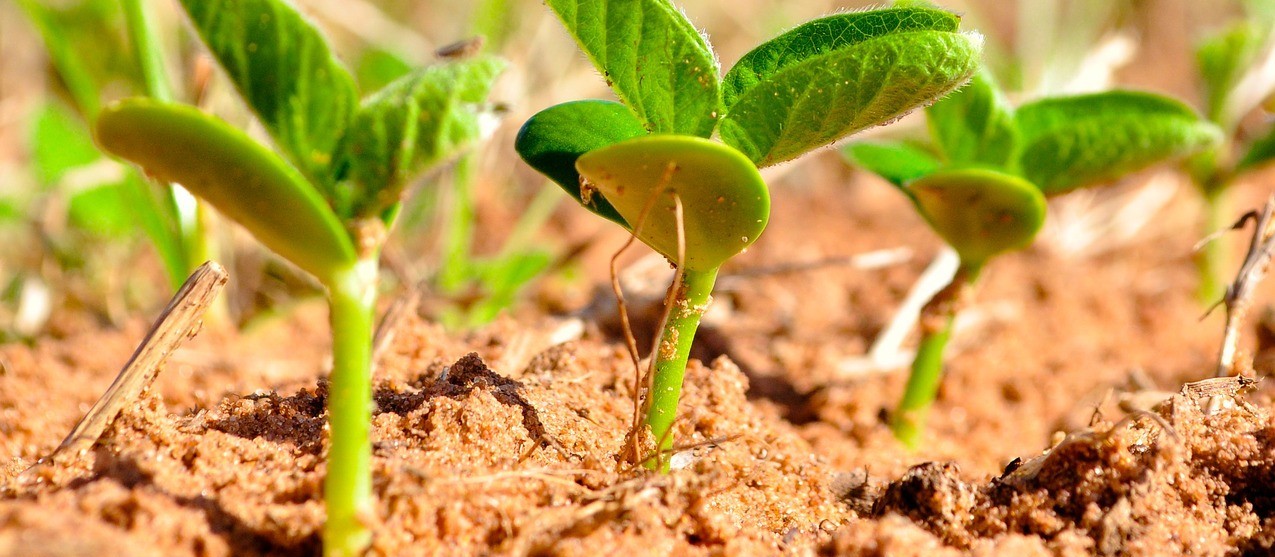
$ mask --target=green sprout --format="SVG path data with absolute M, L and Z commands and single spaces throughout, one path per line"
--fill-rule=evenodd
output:
M 678 271 L 668 299 L 669 314 L 652 358 L 643 422 L 657 443 L 656 458 L 644 460 L 647 467 L 665 472 L 690 347 L 721 265 L 756 241 L 769 218 L 769 195 L 757 168 L 788 161 L 863 129 L 888 122 L 957 88 L 975 72 L 982 37 L 959 31 L 960 18 L 943 10 L 913 6 L 840 14 L 809 21 L 753 49 L 720 79 L 717 58 L 705 39 L 672 3 L 667 0 L 547 1 L 623 103 L 586 99 L 552 106 L 533 116 L 521 129 L 515 148 L 530 165 L 549 177 L 587 209 L 618 224 L 676 265 Z M 716 133 L 722 143 L 708 139 Z
M 922 310 L 920 343 L 902 399 L 890 423 L 897 438 L 912 449 L 920 443 L 926 416 L 940 385 L 944 352 L 955 318 L 987 263 L 999 254 L 1029 245 L 1045 221 L 1046 198 L 1112 180 L 1163 161 L 1184 157 L 1215 144 L 1220 132 L 1179 101 L 1148 93 L 1124 91 L 1046 98 L 1013 109 L 989 76 L 981 72 L 962 90 L 932 105 L 926 112 L 935 154 L 906 142 L 859 142 L 844 149 L 850 161 L 886 179 L 904 193 L 927 223 L 958 255 L 960 265 L 951 283 Z
M 372 540 L 368 526 L 374 516 L 370 463 L 371 357 L 373 314 L 377 294 L 379 253 L 396 219 L 407 180 L 478 139 L 489 86 L 505 66 L 501 60 L 485 56 L 418 69 L 359 101 L 353 79 L 332 53 L 320 33 L 282 0 L 182 1 L 194 27 L 268 132 L 278 151 L 272 151 L 236 128 L 193 107 L 151 99 L 126 99 L 103 110 L 97 122 L 97 140 L 109 151 L 136 164 L 156 178 L 181 184 L 253 234 L 261 243 L 316 278 L 327 289 L 333 344 L 333 365 L 327 399 L 331 434 L 324 491 L 327 514 L 323 535 L 325 555 L 360 555 Z
M 1275 62 L 1275 15 L 1261 12 L 1256 2 L 1250 6 L 1249 17 L 1201 43 L 1196 52 L 1197 67 L 1203 84 L 1205 116 L 1223 131 L 1223 140 L 1212 149 L 1199 153 L 1187 162 L 1187 168 L 1205 203 L 1204 226 L 1207 235 L 1231 226 L 1226 217 L 1226 197 L 1231 185 L 1275 160 L 1275 126 L 1268 122 L 1253 130 L 1244 129 L 1243 122 L 1247 115 L 1275 94 L 1275 82 L 1271 69 Z M 1226 287 L 1221 275 L 1227 268 L 1224 242 L 1210 241 L 1205 243 L 1196 260 L 1199 277 L 1198 295 L 1201 301 L 1211 305 L 1222 299 Z

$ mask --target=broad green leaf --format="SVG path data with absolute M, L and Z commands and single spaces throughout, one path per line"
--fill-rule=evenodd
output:
M 1206 114 L 1210 120 L 1229 127 L 1233 124 L 1227 114 L 1232 90 L 1254 62 L 1264 42 L 1263 32 L 1256 22 L 1242 22 L 1201 43 L 1196 52 L 1196 60 L 1205 90 Z
M 1043 225 L 1046 209 L 1045 198 L 1034 185 L 1018 177 L 985 169 L 941 170 L 912 182 L 907 188 L 919 211 L 935 231 L 958 252 L 963 262 L 979 266 L 999 253 L 1024 247 L 1030 243 Z
M 930 131 L 949 164 L 961 165 L 966 164 L 1004 167 L 1012 159 L 1016 141 L 1013 110 L 988 72 L 980 71 L 960 90 L 940 100 L 925 110 Z
M 1272 126 L 1265 135 L 1253 141 L 1236 165 L 1236 171 L 1241 172 L 1269 164 L 1275 157 L 1275 126 Z
M 1047 195 L 1056 195 L 1095 183 L 1113 179 L 1158 163 L 1186 156 L 1209 147 L 1220 140 L 1221 132 L 1212 124 L 1203 120 L 1183 103 L 1163 96 L 1133 91 L 1111 91 L 1102 93 L 1046 99 L 1020 106 L 1016 114 L 1020 140 L 1020 154 L 1015 164 L 1023 176 L 1038 186 Z
M 555 105 L 536 114 L 523 125 L 515 142 L 515 149 L 528 164 L 551 179 L 582 205 L 594 213 L 629 228 L 628 224 L 604 198 L 598 195 L 582 196 L 580 175 L 576 168 L 577 159 L 585 153 L 632 138 L 647 135 L 642 124 L 627 107 L 619 103 L 601 100 L 579 100 Z
M 547 5 L 556 13 L 582 49 L 625 104 L 631 108 L 652 132 L 685 134 L 706 137 L 711 136 L 720 112 L 720 97 L 717 62 L 705 39 L 669 0 L 546 0 Z
M 639 239 L 672 261 L 678 261 L 678 230 L 673 193 L 682 201 L 684 219 L 685 259 L 682 263 L 687 270 L 706 271 L 715 269 L 750 245 L 762 232 L 769 218 L 769 193 L 757 169 L 741 153 L 723 144 L 699 138 L 675 135 L 651 135 L 630 139 L 589 152 L 580 157 L 576 164 L 588 187 L 605 197 L 631 226 Z
M 102 184 L 75 192 L 68 201 L 68 222 L 78 228 L 95 235 L 106 237 L 126 237 L 137 228 L 135 218 L 131 209 L 127 203 L 128 198 L 125 189 L 128 185 L 122 182 L 111 184 Z
M 493 82 L 505 66 L 504 61 L 493 57 L 480 58 L 425 67 L 402 77 L 367 99 L 360 105 L 337 155 L 342 178 L 352 186 L 347 206 L 342 206 L 341 213 L 346 216 L 361 217 L 379 214 L 399 202 L 405 185 L 413 176 L 470 144 L 481 136 L 483 120 L 491 113 L 486 106 L 487 96 Z
M 314 183 L 328 185 L 333 181 L 329 169 L 331 157 L 355 110 L 358 97 L 352 77 L 334 57 L 322 35 L 294 9 L 282 0 L 181 0 L 200 36 L 227 73 L 244 99 L 261 120 L 281 150 Z
M 940 167 L 940 163 L 932 154 L 905 142 L 892 142 L 861 141 L 848 144 L 842 152 L 852 164 L 875 174 L 897 186 L 902 186 L 911 181 L 933 172 Z
M 97 149 L 85 125 L 74 115 L 58 104 L 48 103 L 36 115 L 31 133 L 31 157 L 32 169 L 39 184 L 45 187 L 53 186 L 67 171 L 92 163 L 102 157 Z
M 128 99 L 104 109 L 97 123 L 97 140 L 107 151 L 133 162 L 157 179 L 179 183 L 248 230 L 267 247 L 324 281 L 353 264 L 357 258 L 354 246 L 334 213 L 298 172 L 269 150 L 230 125 L 188 106 L 143 99 Z
M 745 154 L 760 167 L 783 162 L 871 126 L 887 123 L 920 106 L 945 95 L 969 79 L 978 66 L 981 36 L 958 33 L 959 18 L 947 12 L 922 8 L 893 8 L 882 10 L 841 14 L 812 21 L 765 43 L 742 58 L 725 76 L 724 97 L 727 112 L 718 126 L 722 140 Z

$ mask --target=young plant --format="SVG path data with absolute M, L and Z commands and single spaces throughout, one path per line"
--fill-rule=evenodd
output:
M 1183 157 L 1215 144 L 1220 132 L 1180 102 L 1152 94 L 1127 91 L 1047 98 L 1012 108 L 987 74 L 980 73 L 963 89 L 926 109 L 935 154 L 906 143 L 861 142 L 849 145 L 845 151 L 852 162 L 886 179 L 904 193 L 933 230 L 958 253 L 960 263 L 953 281 L 925 306 L 920 324 L 922 337 L 902 399 L 892 418 L 892 430 L 904 444 L 914 449 L 921 440 L 925 418 L 940 385 L 943 355 L 955 317 L 986 264 L 997 255 L 1029 244 L 1044 223 L 1047 197 L 1107 181 L 1163 161 Z
M 753 49 L 720 79 L 716 55 L 683 14 L 668 0 L 547 0 L 549 4 L 622 101 L 584 100 L 555 105 L 537 114 L 524 125 L 515 144 L 521 156 L 589 210 L 621 226 L 676 265 L 679 273 L 669 293 L 670 314 L 653 357 L 643 419 L 657 443 L 656 459 L 645 464 L 665 472 L 690 345 L 709 299 L 719 267 L 758 238 L 769 217 L 769 196 L 757 168 L 788 161 L 864 128 L 886 122 L 952 91 L 972 75 L 979 56 L 981 37 L 958 31 L 960 18 L 943 10 L 914 6 L 839 14 L 810 21 Z M 722 143 L 707 139 L 716 132 Z
M 499 59 L 484 57 L 427 67 L 408 74 L 359 102 L 353 79 L 332 53 L 320 33 L 282 0 L 244 0 L 233 2 L 182 1 L 192 24 L 274 141 L 277 153 L 249 138 L 246 133 L 193 107 L 149 99 L 128 99 L 104 109 L 97 123 L 97 139 L 108 151 L 134 162 L 152 176 L 181 184 L 248 230 L 267 247 L 315 277 L 327 288 L 333 343 L 333 364 L 327 400 L 331 430 L 324 493 L 328 513 L 323 536 L 326 555 L 359 555 L 370 543 L 369 523 L 373 518 L 369 431 L 371 410 L 370 367 L 373 315 L 377 293 L 379 253 L 389 230 L 393 227 L 407 179 L 477 139 L 488 87 L 504 66 Z
M 1229 226 L 1226 215 L 1226 197 L 1231 185 L 1275 159 L 1275 125 L 1268 121 L 1254 130 L 1244 130 L 1242 124 L 1245 117 L 1275 93 L 1275 16 L 1261 13 L 1254 4 L 1249 18 L 1206 40 L 1197 48 L 1196 59 L 1204 90 L 1204 115 L 1223 131 L 1223 142 L 1191 158 L 1186 165 L 1205 202 L 1204 234 L 1211 234 Z M 1211 305 L 1221 300 L 1225 292 L 1225 282 L 1221 276 L 1227 267 L 1225 259 L 1226 243 L 1216 240 L 1206 242 L 1197 258 L 1199 278 L 1198 294 L 1201 301 Z

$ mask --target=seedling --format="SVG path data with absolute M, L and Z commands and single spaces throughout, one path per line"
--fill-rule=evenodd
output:
M 769 218 L 769 195 L 757 169 L 790 160 L 857 131 L 892 120 L 955 89 L 972 75 L 978 60 L 982 37 L 958 31 L 959 17 L 941 10 L 915 6 L 839 14 L 807 22 L 753 49 L 720 79 L 717 58 L 705 39 L 669 0 L 547 1 L 623 103 L 588 99 L 556 105 L 536 114 L 522 128 L 515 146 L 523 158 L 591 211 L 618 224 L 675 264 L 678 271 L 668 299 L 670 313 L 651 359 L 644 421 L 657 443 L 656 459 L 646 461 L 647 467 L 665 471 L 689 350 L 721 265 L 756 241 Z M 723 143 L 708 140 L 716 132 Z
M 271 151 L 240 130 L 193 107 L 148 99 L 127 99 L 104 110 L 97 122 L 97 139 L 109 151 L 133 162 L 155 177 L 181 184 L 251 232 L 261 243 L 318 279 L 327 289 L 333 340 L 333 367 L 327 398 L 331 435 L 324 492 L 328 515 L 323 534 L 326 555 L 359 555 L 370 543 L 369 521 L 373 518 L 370 464 L 370 351 L 380 249 L 395 222 L 407 179 L 478 138 L 488 87 L 504 66 L 499 59 L 484 57 L 428 67 L 409 73 L 358 103 L 353 79 L 332 53 L 320 33 L 282 0 L 245 0 L 225 4 L 182 0 L 194 27 L 273 139 L 278 152 Z
M 1262 12 L 1254 2 L 1250 9 L 1250 17 L 1201 43 L 1196 53 L 1197 66 L 1204 88 L 1204 114 L 1223 131 L 1223 142 L 1191 158 L 1187 167 L 1205 202 L 1204 233 L 1211 234 L 1230 226 L 1226 211 L 1227 193 L 1231 185 L 1275 159 L 1275 125 L 1268 121 L 1252 130 L 1242 125 L 1245 117 L 1275 93 L 1275 15 Z M 1228 267 L 1225 256 L 1226 244 L 1215 240 L 1204 243 L 1197 259 L 1199 278 L 1198 294 L 1202 302 L 1211 305 L 1222 300 L 1226 285 L 1222 275 Z
M 907 143 L 855 143 L 845 149 L 851 161 L 886 179 L 906 195 L 933 230 L 958 253 L 960 263 L 954 279 L 922 310 L 921 339 L 902 400 L 892 417 L 893 433 L 906 445 L 914 449 L 921 440 L 925 418 L 940 385 L 944 350 L 954 321 L 985 265 L 999 254 L 1029 245 L 1043 224 L 1047 197 L 1108 181 L 1157 163 L 1189 155 L 1216 143 L 1220 132 L 1180 102 L 1148 93 L 1121 91 L 1041 99 L 1013 109 L 987 74 L 979 74 L 963 89 L 926 109 L 935 154 Z

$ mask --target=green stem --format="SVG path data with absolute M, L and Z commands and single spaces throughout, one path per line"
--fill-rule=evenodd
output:
M 1225 294 L 1226 285 L 1222 277 L 1227 266 L 1228 252 L 1225 237 L 1217 237 L 1204 244 L 1195 258 L 1198 276 L 1197 297 L 1201 303 L 1210 306 L 1220 301 Z M 1203 189 L 1204 203 L 1204 235 L 1210 235 L 1227 227 L 1231 223 L 1225 222 L 1226 204 L 1226 187 L 1222 185 Z
M 943 353 L 950 337 L 954 316 L 948 315 L 942 327 L 937 330 L 924 332 L 914 360 L 902 400 L 894 414 L 891 426 L 896 437 L 909 449 L 916 449 L 921 439 L 927 414 L 935 398 L 941 381 L 942 373 Z
M 443 240 L 443 264 L 439 271 L 438 285 L 443 292 L 451 294 L 456 292 L 465 284 L 473 239 L 475 214 L 473 185 L 476 169 L 476 165 L 472 154 L 465 154 L 458 158 L 452 174 L 452 186 L 448 200 L 450 206 L 446 208 L 447 222 Z
M 661 456 L 673 446 L 672 426 L 675 421 L 690 349 L 701 318 L 709 303 L 718 270 L 715 268 L 707 271 L 685 270 L 676 291 L 668 320 L 662 332 L 661 339 L 654 360 L 654 372 L 651 389 L 648 395 L 645 421 L 657 442 L 658 451 Z M 647 463 L 648 468 L 655 469 L 658 462 L 659 472 L 668 472 L 668 459 L 661 457 Z
M 361 261 L 349 270 L 337 274 L 329 283 L 330 318 L 333 343 L 333 367 L 328 388 L 328 404 L 330 428 L 330 444 L 324 488 L 327 516 L 323 534 L 325 557 L 345 557 L 362 555 L 372 541 L 368 524 L 374 513 L 371 486 L 371 460 L 370 425 L 372 408 L 371 387 L 371 349 L 377 276 L 376 257 Z
M 173 96 L 165 67 L 157 33 L 148 12 L 143 5 L 143 0 L 121 0 L 130 39 L 135 49 L 138 64 L 142 74 L 148 96 L 163 101 L 171 101 Z
M 177 276 L 169 277 L 177 284 L 184 282 L 187 275 L 204 262 L 215 258 L 216 252 L 211 236 L 206 226 L 208 221 L 207 210 L 193 195 L 179 185 L 159 184 L 161 192 L 154 201 L 157 207 L 172 215 L 186 268 Z M 159 38 L 153 19 L 143 0 L 121 0 L 129 36 L 135 50 L 136 61 L 141 72 L 147 96 L 162 101 L 171 101 L 174 97 Z M 228 311 L 224 301 L 213 306 L 213 319 L 220 321 L 228 320 Z
M 927 415 L 935 399 L 942 379 L 944 352 L 950 338 L 955 317 L 963 303 L 965 293 L 977 279 L 981 265 L 970 265 L 963 262 L 951 283 L 935 296 L 923 311 L 921 320 L 922 336 L 902 398 L 892 418 L 891 427 L 896 438 L 908 448 L 914 450 L 918 447 L 922 439 Z

